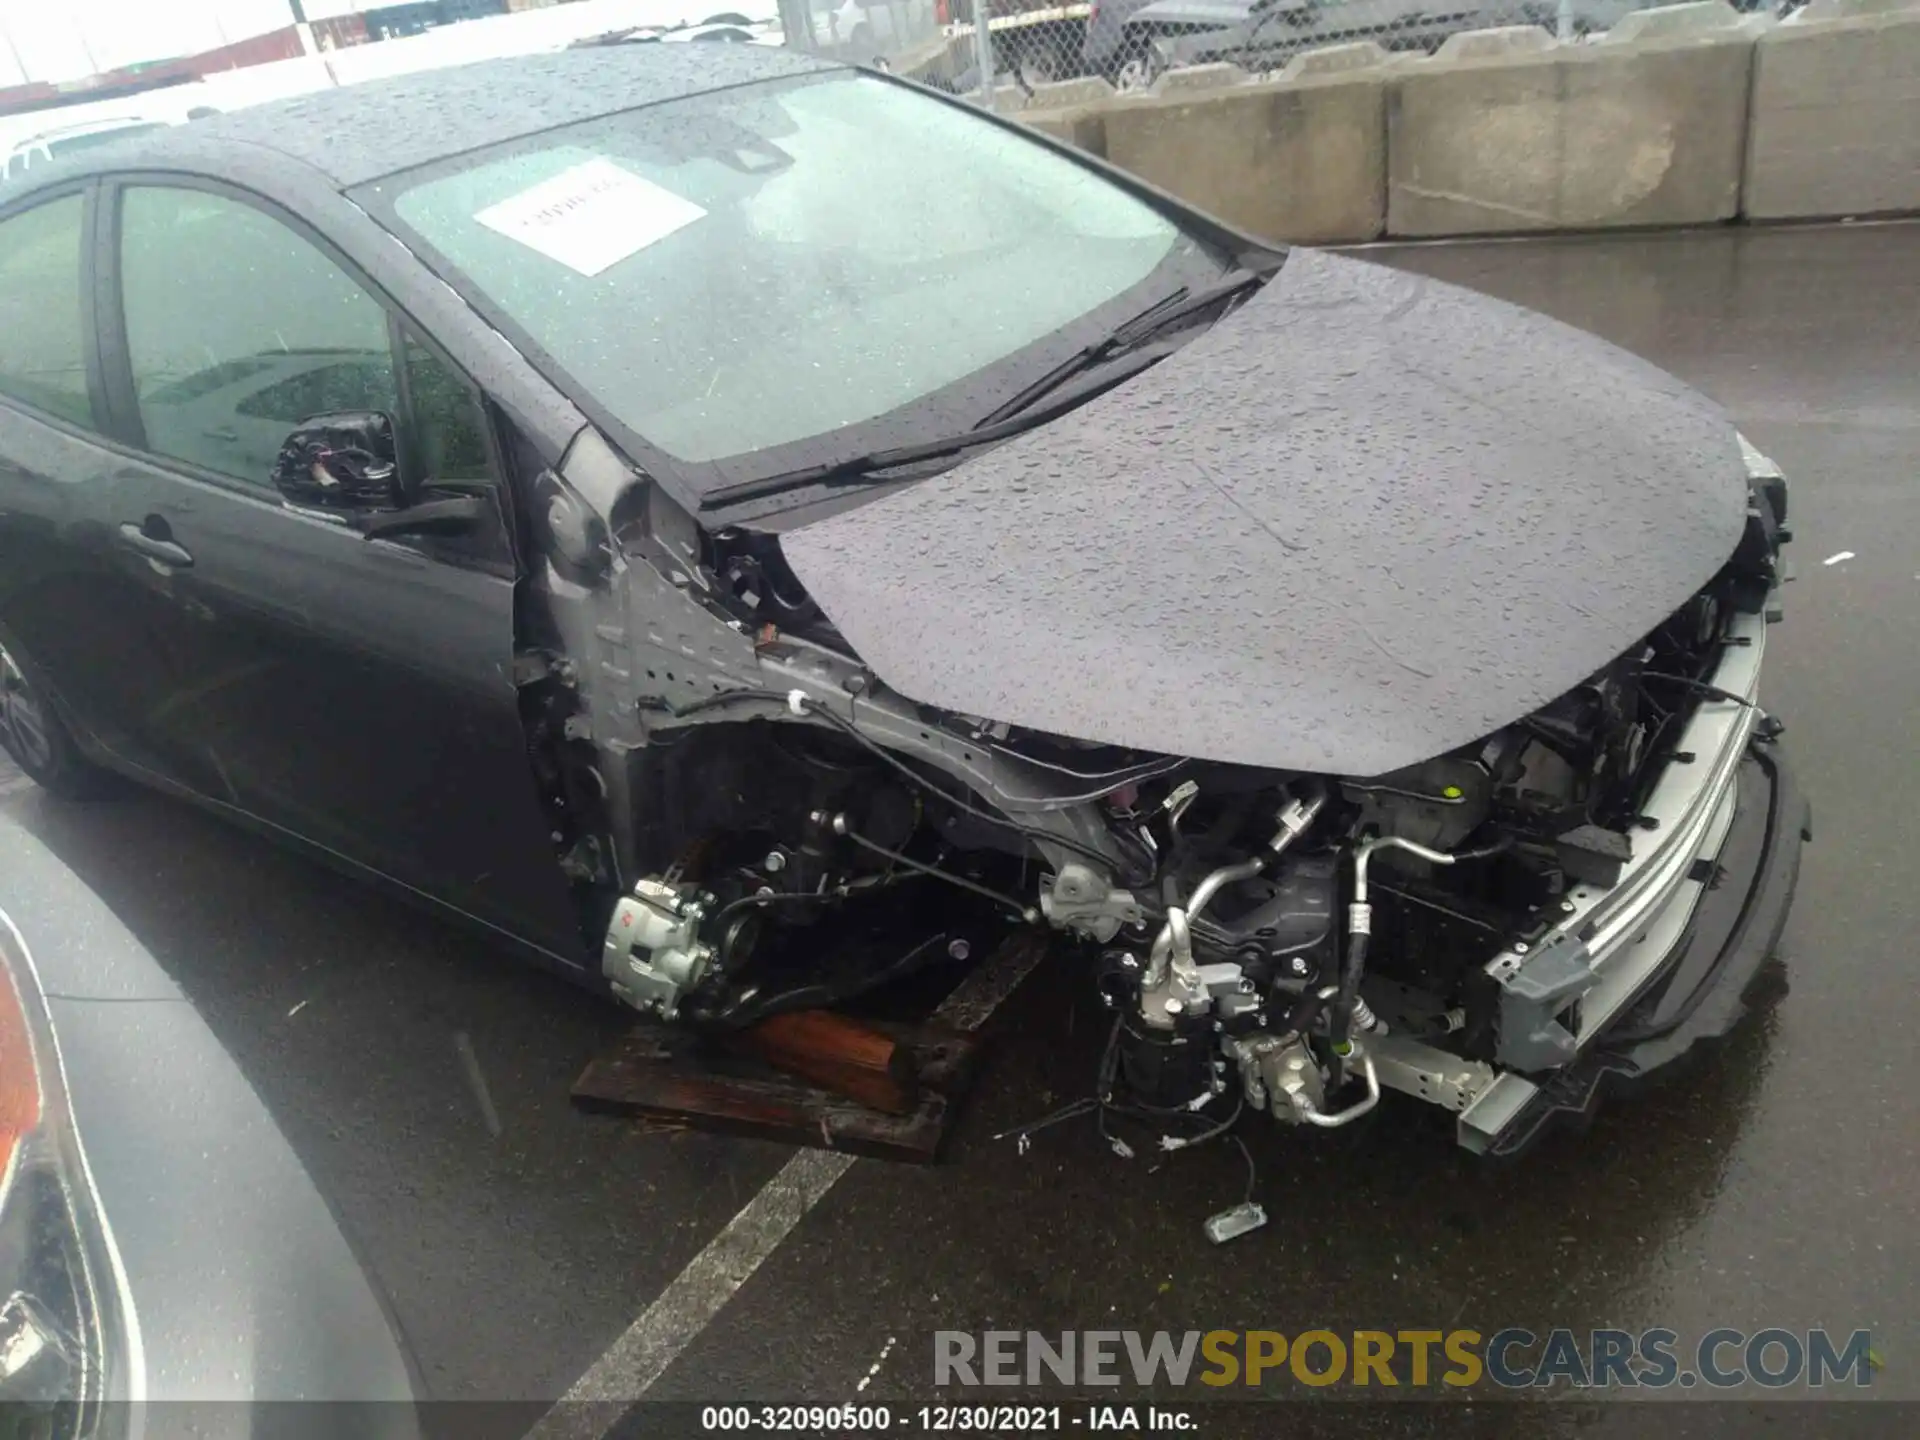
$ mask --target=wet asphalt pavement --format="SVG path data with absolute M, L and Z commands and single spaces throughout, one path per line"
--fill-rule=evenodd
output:
M 1920 1400 L 1920 1234 L 1913 1195 L 1920 1170 L 1920 1009 L 1912 937 L 1920 926 L 1920 749 L 1920 224 L 1382 249 L 1372 257 L 1536 306 L 1636 350 L 1714 396 L 1791 478 L 1798 578 L 1770 644 L 1763 692 L 1814 807 L 1815 833 L 1767 1002 L 1707 1064 L 1508 1165 L 1486 1166 L 1457 1151 L 1441 1113 L 1391 1098 L 1370 1123 L 1327 1135 L 1248 1126 L 1269 1228 L 1220 1250 L 1204 1242 L 1200 1221 L 1241 1196 L 1245 1167 L 1223 1146 L 1177 1156 L 1160 1171 L 1113 1156 L 1085 1125 L 1044 1132 L 1024 1157 L 992 1134 L 1086 1091 L 1102 1034 L 1077 978 L 1047 965 L 989 1023 L 994 1056 L 942 1167 L 858 1163 L 660 1378 L 659 1398 L 929 1402 L 935 1329 L 1429 1329 L 1576 1326 L 1872 1329 L 1882 1359 L 1874 1396 Z M 775 1144 L 644 1130 L 571 1111 L 566 1090 L 581 1064 L 625 1023 L 610 1005 L 485 952 L 468 937 L 150 795 L 75 808 L 8 786 L 0 770 L 0 804 L 65 856 L 199 1002 L 286 1130 L 388 1296 L 435 1397 L 552 1399 L 593 1362 L 792 1152 Z M 1496 1407 L 1493 1429 L 1637 1434 L 1639 1417 Z M 1422 1433 L 1435 1419 L 1420 1409 L 1392 1417 L 1347 1411 L 1354 1432 Z M 470 1048 L 499 1123 L 495 1134 L 461 1057 Z M 1715 1410 L 1708 1431 L 1745 1433 L 1741 1416 Z

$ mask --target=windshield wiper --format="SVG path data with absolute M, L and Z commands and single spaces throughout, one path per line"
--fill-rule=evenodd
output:
M 1144 344 L 1183 319 L 1261 284 L 1274 272 L 1237 268 L 1198 290 L 1183 285 L 1114 329 L 1106 337 L 1084 348 L 1006 402 L 966 432 L 722 486 L 701 496 L 702 511 L 818 485 L 886 483 L 892 477 L 881 473 L 987 446 L 1036 427 L 1149 368 L 1177 347 L 1167 344 Z
M 984 429 L 1021 412 L 1070 379 L 1100 365 L 1192 315 L 1262 284 L 1273 272 L 1238 267 L 1197 290 L 1184 284 L 1140 313 L 1121 323 L 1104 338 L 1085 347 L 988 414 L 979 424 Z
M 1078 385 L 1061 387 L 1043 404 L 1003 420 L 954 435 L 739 482 L 704 493 L 698 506 L 703 511 L 817 485 L 886 483 L 895 477 L 880 472 L 897 470 L 921 462 L 958 456 L 974 448 L 983 448 L 1045 424 L 1054 417 L 1131 378 L 1171 353 L 1172 346 L 1160 345 L 1140 348 Z
M 721 509 L 728 505 L 818 485 L 832 485 L 858 482 L 884 483 L 887 478 L 874 472 L 897 469 L 918 461 L 958 452 L 973 443 L 985 443 L 977 437 L 968 436 L 957 439 L 870 453 L 839 461 L 822 463 L 718 487 L 701 495 L 698 508 L 703 511 Z

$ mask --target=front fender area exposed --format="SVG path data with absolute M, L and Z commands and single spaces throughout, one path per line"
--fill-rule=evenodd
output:
M 1173 768 L 1177 761 L 1152 755 L 1069 770 L 1032 761 L 1004 745 L 987 725 L 915 706 L 889 691 L 849 651 L 764 623 L 714 570 L 699 526 L 670 497 L 632 470 L 591 430 L 581 433 L 559 470 L 541 472 L 530 487 L 529 563 L 516 636 L 524 717 L 561 864 L 576 887 L 585 938 L 597 945 L 616 901 L 640 879 L 679 867 L 712 830 L 763 828 L 771 815 L 754 813 L 760 753 L 771 766 L 781 758 L 756 748 L 773 731 L 828 732 L 883 752 L 1023 830 L 1056 869 L 1076 854 L 1122 871 L 1131 857 L 1113 838 L 1092 803 L 1115 788 Z M 711 745 L 700 737 L 720 730 L 734 738 Z

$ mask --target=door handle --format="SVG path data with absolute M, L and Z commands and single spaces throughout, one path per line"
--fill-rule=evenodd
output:
M 184 547 L 169 539 L 158 538 L 149 534 L 138 524 L 122 523 L 118 530 L 120 541 L 123 546 L 147 558 L 175 568 L 190 568 L 193 564 L 193 557 Z

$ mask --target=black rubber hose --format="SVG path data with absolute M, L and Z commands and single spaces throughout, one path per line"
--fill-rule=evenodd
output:
M 1302 1036 L 1308 1034 L 1323 1008 L 1325 1003 L 1317 990 L 1310 990 L 1298 1000 L 1289 1013 L 1283 1029 Z
M 1647 670 L 1642 670 L 1639 675 L 1642 680 L 1655 680 L 1679 685 L 1714 700 L 1738 705 L 1749 708 L 1757 708 L 1754 701 L 1707 682 L 1683 675 Z
M 1029 923 L 1036 918 L 1018 898 L 929 864 L 924 863 L 870 840 L 849 827 L 836 832 L 853 843 L 908 869 L 966 890 L 1006 907 L 1020 923 Z
M 1330 1018 L 1330 1036 L 1334 1053 L 1334 1065 L 1338 1067 L 1350 1039 L 1351 1022 L 1360 982 L 1364 974 L 1370 934 L 1350 935 L 1343 963 L 1339 989 Z
M 1332 1070 L 1336 1086 L 1343 1077 L 1343 1056 L 1350 1041 L 1352 1016 L 1366 965 L 1370 934 L 1349 934 L 1338 992 L 1330 1018 L 1329 1034 L 1333 1051 Z M 1513 842 L 1511 836 L 1504 836 L 1483 846 L 1451 852 L 1451 860 L 1456 865 L 1463 862 L 1490 858 L 1511 848 Z
M 682 718 L 747 700 L 785 703 L 787 698 L 784 692 L 760 688 L 737 687 L 723 690 L 680 706 L 675 706 L 663 699 L 648 699 L 641 702 L 642 708 L 663 710 L 675 718 Z
M 830 904 L 848 898 L 842 891 L 835 889 L 822 892 L 810 891 L 751 893 L 723 905 L 707 922 L 719 933 L 734 915 L 741 912 L 760 909 L 775 904 L 817 903 Z

